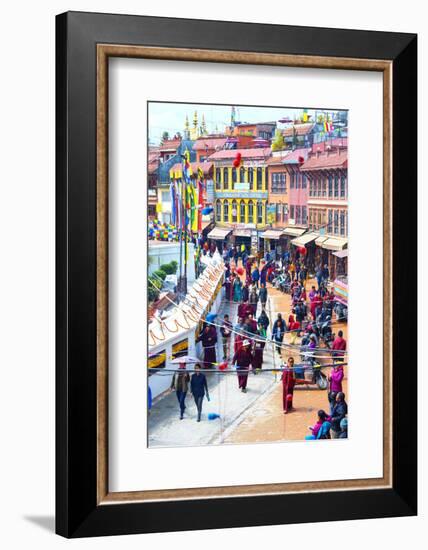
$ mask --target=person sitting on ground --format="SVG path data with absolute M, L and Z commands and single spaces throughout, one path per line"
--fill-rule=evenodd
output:
M 347 404 L 345 400 L 345 394 L 342 392 L 338 392 L 336 396 L 336 402 L 333 409 L 331 417 L 332 429 L 332 434 L 333 438 L 337 438 L 341 430 L 340 425 L 341 420 L 346 417 L 348 409 Z
M 343 418 L 340 423 L 340 428 L 341 430 L 338 436 L 338 438 L 348 438 L 348 420 L 347 418 Z
M 325 411 L 321 409 L 318 412 L 318 418 L 316 423 L 312 426 L 307 427 L 312 432 L 312 436 L 308 436 L 307 439 L 330 439 L 330 434 L 326 435 L 325 433 L 319 436 L 320 431 L 325 422 L 329 422 L 330 418 Z

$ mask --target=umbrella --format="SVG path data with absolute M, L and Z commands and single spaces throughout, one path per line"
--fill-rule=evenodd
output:
M 171 364 L 190 363 L 200 363 L 201 361 L 200 359 L 187 355 L 183 355 L 185 356 L 178 357 L 172 360 L 171 363 Z

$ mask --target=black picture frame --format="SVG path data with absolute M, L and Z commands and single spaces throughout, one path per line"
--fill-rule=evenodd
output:
M 282 524 L 415 515 L 417 511 L 417 408 L 416 391 L 417 371 L 416 312 L 417 239 L 417 35 L 409 34 L 136 16 L 69 12 L 56 17 L 56 371 L 56 533 L 66 537 L 76 537 Z M 232 51 L 245 51 L 392 61 L 393 97 L 392 120 L 393 140 L 392 187 L 393 365 L 392 399 L 393 405 L 393 480 L 391 488 L 155 502 L 132 502 L 103 505 L 97 504 L 97 467 L 96 278 L 97 268 L 96 245 L 97 232 L 96 217 L 97 130 L 96 107 L 96 47 L 99 43 Z M 412 301 L 408 300 L 407 288 L 412 288 Z

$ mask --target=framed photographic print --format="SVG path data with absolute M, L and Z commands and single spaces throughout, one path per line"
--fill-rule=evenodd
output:
M 416 287 L 416 35 L 407 34 L 71 12 L 57 16 L 57 533 L 74 537 L 414 515 L 417 509 L 416 301 L 408 301 Z

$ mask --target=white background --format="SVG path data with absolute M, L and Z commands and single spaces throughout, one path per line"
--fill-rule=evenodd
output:
M 381 73 L 371 72 L 272 67 L 130 59 L 113 59 L 110 63 L 109 161 L 110 177 L 109 227 L 110 303 L 109 361 L 110 491 L 126 491 L 216 486 L 382 477 L 382 412 L 382 239 L 382 148 L 383 138 L 382 115 L 383 84 Z M 345 441 L 332 441 L 310 446 L 305 441 L 259 445 L 235 445 L 148 449 L 146 443 L 146 374 L 147 352 L 143 329 L 146 325 L 146 290 L 141 281 L 147 280 L 146 249 L 146 178 L 145 139 L 147 99 L 212 103 L 301 107 L 349 110 L 349 234 L 350 247 L 349 278 L 351 288 L 348 338 L 350 390 L 347 394 L 351 420 L 350 437 Z M 175 464 L 212 464 L 239 464 L 240 468 L 186 468 L 177 476 Z M 372 324 L 370 353 L 366 349 L 367 330 L 364 321 L 369 303 Z M 277 465 L 282 464 L 287 468 L 253 468 L 254 463 Z M 196 72 L 201 86 L 192 86 Z M 181 86 L 171 86 L 170 82 L 182 82 Z M 218 86 L 218 82 L 228 82 L 228 86 Z
M 426 65 L 426 16 L 422 11 L 423 2 L 360 1 L 346 4 L 339 0 L 332 0 L 326 5 L 314 0 L 298 3 L 258 4 L 253 7 L 246 1 L 202 3 L 190 0 L 184 4 L 165 0 L 161 3 L 146 5 L 133 1 L 82 1 L 18 2 L 4 4 L 0 21 L 0 39 L 2 43 L 2 84 L 0 88 L 0 182 L 2 193 L 0 204 L 1 253 L 2 265 L 0 273 L 0 363 L 1 367 L 0 422 L 1 429 L 0 488 L 0 545 L 6 549 L 25 548 L 57 548 L 66 544 L 81 548 L 140 548 L 143 544 L 153 548 L 184 547 L 200 545 L 207 549 L 237 545 L 251 549 L 270 544 L 322 550 L 339 544 L 347 549 L 382 546 L 386 548 L 421 547 L 427 531 L 426 504 L 427 489 L 426 476 L 420 467 L 420 517 L 413 518 L 254 528 L 85 540 L 68 542 L 53 535 L 54 491 L 54 14 L 70 9 L 288 24 L 372 29 L 420 33 L 420 86 L 424 84 Z M 420 466 L 426 461 L 425 422 L 426 406 L 421 402 L 426 375 L 421 367 L 419 384 L 420 404 L 419 442 Z M 419 145 L 421 163 L 419 212 L 421 221 L 419 248 L 422 254 L 424 243 L 422 212 L 427 210 L 426 194 L 422 188 L 425 172 L 422 168 L 424 144 L 421 138 Z M 421 100 L 419 114 L 419 130 L 427 127 L 426 110 Z M 420 317 L 419 334 L 423 334 L 421 307 L 424 294 L 419 286 Z M 420 261 L 420 282 L 427 275 Z

